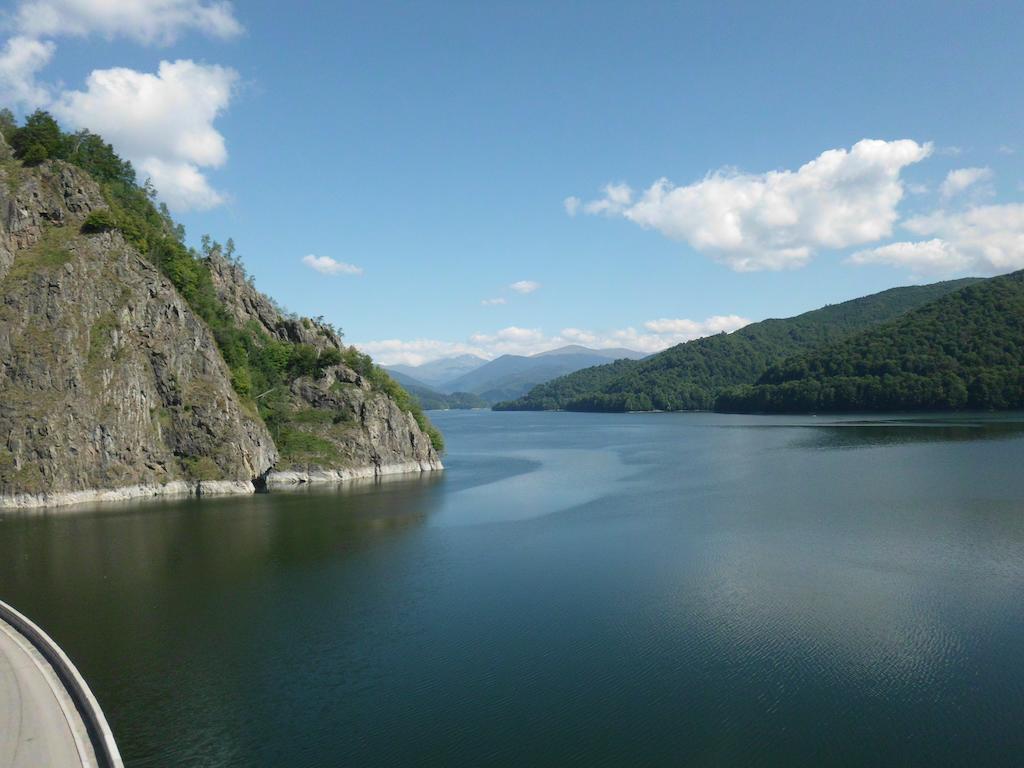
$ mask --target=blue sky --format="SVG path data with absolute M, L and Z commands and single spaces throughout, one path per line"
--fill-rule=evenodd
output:
M 329 318 L 383 362 L 416 362 L 456 351 L 531 353 L 569 342 L 653 349 L 750 320 L 788 315 L 896 285 L 1024 268 L 1024 101 L 1024 7 L 1019 3 L 646 3 L 291 3 L 222 3 L 199 0 L 26 0 L 5 5 L 7 44 L 0 55 L 0 84 L 17 112 L 44 105 L 68 123 L 94 128 L 153 177 L 195 243 L 202 233 L 233 239 L 259 286 L 293 311 Z

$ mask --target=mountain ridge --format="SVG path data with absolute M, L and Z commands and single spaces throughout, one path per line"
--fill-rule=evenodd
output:
M 765 370 L 754 385 L 723 392 L 716 401 L 715 409 L 733 412 L 819 412 L 953 410 L 963 409 L 1002 410 L 1024 407 L 1024 270 L 971 284 L 928 303 L 889 322 L 801 354 L 784 358 Z
M 578 371 L 540 385 L 521 398 L 497 403 L 496 410 L 554 410 L 605 411 L 650 410 L 710 410 L 717 394 L 726 388 L 742 384 L 752 384 L 770 364 L 790 354 L 809 349 L 886 321 L 948 293 L 976 282 L 977 277 L 920 286 L 898 287 L 809 311 L 789 318 L 773 318 L 750 324 L 729 334 L 723 333 L 686 342 L 638 361 L 623 360 Z

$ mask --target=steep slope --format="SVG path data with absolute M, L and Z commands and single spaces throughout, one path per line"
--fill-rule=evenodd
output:
M 253 492 L 254 484 L 325 480 L 442 468 L 429 425 L 407 395 L 365 356 L 342 345 L 334 328 L 306 319 L 285 316 L 252 286 L 240 266 L 211 251 L 205 259 L 183 248 L 142 191 L 131 181 L 98 183 L 80 167 L 55 159 L 28 168 L 14 158 L 0 137 L 0 506 L 39 506 L 146 495 Z M 101 141 L 79 144 L 99 149 L 99 157 L 129 171 Z M 254 393 L 253 386 L 270 380 L 274 386 Z
M 850 334 L 887 321 L 976 281 L 966 279 L 921 286 L 897 288 L 812 311 L 787 319 L 771 319 L 749 325 L 732 333 L 703 338 L 681 344 L 640 361 L 622 361 L 579 371 L 534 388 L 524 398 L 495 405 L 497 410 L 547 410 L 614 411 L 637 410 L 704 410 L 712 408 L 717 394 L 727 387 L 754 383 L 770 364 L 786 356 L 846 337 Z
M 113 232 L 81 237 L 76 233 L 84 215 L 105 205 L 96 185 L 75 169 L 60 163 L 48 163 L 31 173 L 6 163 L 0 181 L 0 251 L 0 267 L 0 504 L 30 505 L 84 499 L 100 488 L 114 495 L 187 491 L 207 493 L 242 489 L 274 464 L 278 453 L 263 423 L 242 407 L 211 334 L 161 274 Z
M 317 374 L 297 376 L 287 387 L 279 386 L 258 394 L 261 409 L 280 450 L 280 459 L 266 479 L 269 486 L 317 480 L 330 480 L 442 468 L 428 432 L 429 425 L 407 399 L 408 395 L 368 358 L 343 344 L 336 330 L 312 319 L 285 316 L 267 297 L 257 291 L 240 264 L 228 260 L 215 250 L 207 260 L 216 296 L 238 325 L 253 333 L 259 350 L 273 350 L 280 342 L 312 350 L 316 360 L 329 362 Z
M 788 358 L 768 368 L 754 386 L 723 393 L 716 404 L 718 410 L 746 412 L 816 412 L 981 409 L 1014 409 L 1024 407 L 1024 270 L 969 286 L 936 300 L 889 323 L 806 353 Z
M 618 350 L 594 350 L 576 346 L 565 351 L 556 350 L 531 356 L 503 355 L 469 373 L 450 382 L 445 389 L 449 391 L 464 391 L 476 394 L 491 403 L 521 396 L 537 385 L 584 368 L 600 365 L 614 359 Z M 640 354 L 626 350 L 631 356 Z

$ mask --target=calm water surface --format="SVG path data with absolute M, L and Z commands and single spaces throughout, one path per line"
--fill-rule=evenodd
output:
M 104 706 L 129 766 L 329 766 L 1020 765 L 1024 748 L 1024 415 L 871 419 L 454 412 L 433 415 L 449 441 L 448 470 L 438 477 L 323 492 L 111 506 L 84 511 L 0 516 L 0 596 L 42 623 L 75 659 Z

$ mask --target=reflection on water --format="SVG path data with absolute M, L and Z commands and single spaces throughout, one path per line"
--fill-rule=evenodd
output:
M 491 482 L 457 490 L 450 490 L 436 514 L 432 516 L 431 523 L 440 526 L 467 525 L 523 520 L 570 508 L 601 497 L 606 491 L 623 481 L 629 471 L 616 452 L 607 451 L 558 448 L 554 450 L 521 452 L 508 456 L 513 461 L 518 460 L 524 471 Z
M 903 418 L 846 420 L 814 427 L 814 435 L 799 442 L 804 447 L 835 448 L 851 448 L 881 446 L 926 442 L 946 442 L 1018 439 L 1024 435 L 1024 419 L 996 414 L 950 416 L 931 418 Z
M 896 417 L 887 419 L 645 414 L 511 414 L 437 413 L 450 447 L 446 473 L 376 484 L 229 499 L 165 501 L 47 514 L 0 515 L 0 595 L 42 622 L 78 662 L 108 713 L 130 766 L 526 765 L 861 765 L 1014 764 L 1024 746 L 1024 669 L 1018 661 L 1024 642 L 1024 478 L 1021 416 Z

